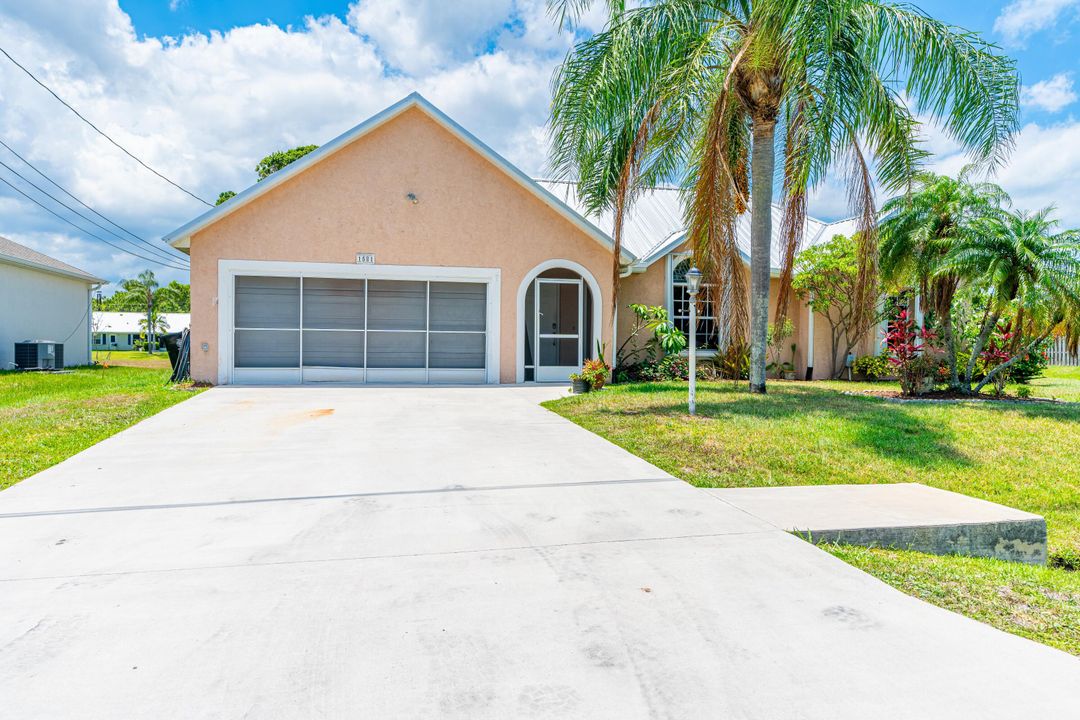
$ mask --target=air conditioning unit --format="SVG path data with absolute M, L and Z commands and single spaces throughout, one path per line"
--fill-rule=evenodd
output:
M 29 340 L 15 343 L 15 350 L 14 357 L 16 367 L 26 370 L 32 370 L 55 369 L 64 367 L 63 354 L 63 344 L 54 341 L 38 340 Z

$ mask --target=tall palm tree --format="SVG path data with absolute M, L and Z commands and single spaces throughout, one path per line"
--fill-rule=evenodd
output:
M 882 208 L 883 219 L 880 225 L 880 267 L 882 280 L 895 286 L 917 288 L 924 306 L 932 312 L 940 325 L 949 363 L 951 388 L 960 386 L 956 355 L 956 341 L 953 326 L 953 301 L 963 279 L 957 272 L 941 271 L 943 262 L 949 252 L 974 234 L 985 219 L 994 215 L 1009 202 L 1008 195 L 996 184 L 973 180 L 974 166 L 966 166 L 956 178 L 926 172 L 916 176 L 912 192 L 890 199 Z
M 793 258 L 805 229 L 807 193 L 838 165 L 845 169 L 850 202 L 860 221 L 858 305 L 869 316 L 875 295 L 877 244 L 874 178 L 889 191 L 907 187 L 923 159 L 914 111 L 937 117 L 946 133 L 969 151 L 974 160 L 997 164 L 1008 150 L 1017 127 L 1018 82 L 1014 63 L 976 35 L 934 20 L 911 6 L 864 0 L 655 0 L 631 11 L 610 0 L 611 18 L 605 30 L 577 44 L 555 74 L 552 113 L 552 165 L 577 179 L 582 196 L 594 205 L 624 211 L 638 182 L 652 178 L 677 178 L 684 183 L 689 237 L 697 263 L 717 286 L 734 339 L 738 337 L 746 302 L 735 232 L 735 219 L 749 207 L 751 214 L 750 326 L 752 391 L 764 392 L 777 134 L 782 138 L 782 271 L 778 316 L 786 315 Z M 548 0 L 560 18 L 575 17 L 593 4 L 592 0 Z M 629 162 L 631 183 L 618 181 Z
M 139 297 L 146 316 L 145 321 L 145 326 L 147 334 L 147 350 L 152 353 L 155 348 L 155 332 L 156 328 L 154 323 L 155 311 L 154 305 L 155 295 L 159 285 L 153 272 L 148 269 L 140 273 L 135 280 L 124 281 L 123 287 L 125 291 Z
M 980 221 L 978 230 L 964 237 L 945 257 L 938 272 L 942 274 L 954 273 L 969 278 L 986 288 L 988 295 L 982 321 L 966 368 L 963 390 L 977 393 L 997 374 L 1005 370 L 1057 330 L 1075 339 L 1078 328 L 1074 325 L 1080 318 L 1080 230 L 1057 231 L 1058 221 L 1051 216 L 1055 208 L 1048 207 L 1036 212 L 1001 212 L 997 216 Z M 1012 358 L 985 377 L 975 388 L 971 387 L 976 364 L 989 338 L 1003 316 L 1013 311 L 1015 315 L 1012 325 L 1017 336 L 1029 340 L 1026 344 L 1011 348 Z

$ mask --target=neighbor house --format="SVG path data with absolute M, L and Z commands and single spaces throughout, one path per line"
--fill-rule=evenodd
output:
M 145 330 L 146 314 L 138 312 L 94 311 L 93 316 L 93 350 L 132 350 Z M 164 318 L 164 328 L 158 327 L 159 334 L 179 332 L 190 327 L 190 313 L 159 313 L 159 317 Z
M 8 239 L 0 236 L 0 369 L 14 368 L 15 344 L 28 340 L 40 340 L 63 345 L 63 365 L 85 365 L 90 363 L 90 320 L 92 291 L 106 281 L 79 269 Z
M 570 184 L 530 178 L 417 94 L 413 94 L 166 236 L 166 240 L 191 256 L 192 377 L 211 383 L 291 383 L 324 381 L 505 383 L 564 380 L 602 345 L 610 350 L 631 327 L 630 312 L 621 313 L 613 334 L 611 217 L 584 214 Z M 688 323 L 684 277 L 688 256 L 678 190 L 662 188 L 646 193 L 633 207 L 626 221 L 620 302 L 667 306 L 684 331 Z M 795 361 L 800 377 L 827 375 L 826 329 L 798 302 L 793 306 Z M 853 224 L 807 221 L 807 245 L 852 232 Z M 706 345 L 716 344 L 715 318 L 707 306 L 699 326 Z M 739 225 L 739 243 L 749 259 L 749 224 Z

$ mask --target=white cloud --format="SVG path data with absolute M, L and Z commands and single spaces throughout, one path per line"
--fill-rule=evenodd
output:
M 1006 6 L 995 20 L 994 31 L 1004 36 L 1007 41 L 1013 44 L 1020 44 L 1033 34 L 1051 27 L 1065 11 L 1076 8 L 1080 4 L 1080 0 L 1015 0 Z
M 1073 81 L 1070 73 L 1059 73 L 1049 79 L 1040 81 L 1030 86 L 1024 87 L 1022 93 L 1022 102 L 1025 106 L 1037 108 L 1050 112 L 1056 112 L 1073 103 L 1078 97 L 1073 88 Z
M 448 63 L 471 58 L 509 20 L 513 0 L 472 0 L 466 3 L 455 3 L 442 0 L 415 0 L 409 3 L 398 0 L 360 0 L 349 8 L 348 21 L 357 32 L 373 41 L 392 66 L 413 75 L 444 66 Z
M 128 16 L 112 1 L 73 3 L 8 3 L 0 6 L 0 36 L 8 38 L 5 48 L 83 114 L 154 168 L 211 201 L 224 189 L 241 190 L 254 181 L 254 165 L 266 153 L 304 143 L 323 143 L 417 88 L 480 138 L 528 172 L 537 173 L 544 167 L 549 77 L 573 40 L 572 33 L 555 29 L 542 0 L 493 0 L 459 5 L 431 0 L 398 8 L 387 0 L 366 0 L 351 7 L 347 21 L 331 16 L 307 20 L 303 26 L 283 28 L 268 23 L 175 38 L 139 37 Z M 88 203 L 148 239 L 155 240 L 207 208 L 145 171 L 91 130 L 5 59 L 0 57 L 0 138 Z M 4 188 L 0 192 L 0 233 L 111 279 L 147 264 L 87 239 L 75 242 L 74 231 Z M 372 24 L 378 12 L 393 21 L 389 26 Z M 1 148 L 0 160 L 17 165 Z

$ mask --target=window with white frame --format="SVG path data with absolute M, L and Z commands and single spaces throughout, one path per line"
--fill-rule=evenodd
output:
M 692 258 L 675 256 L 672 260 L 671 285 L 671 318 L 675 326 L 689 338 L 691 302 L 686 283 L 686 273 L 691 268 Z M 713 285 L 704 283 L 699 296 L 701 300 L 698 307 L 697 340 L 699 349 L 716 350 L 718 346 L 718 326 L 713 299 Z

